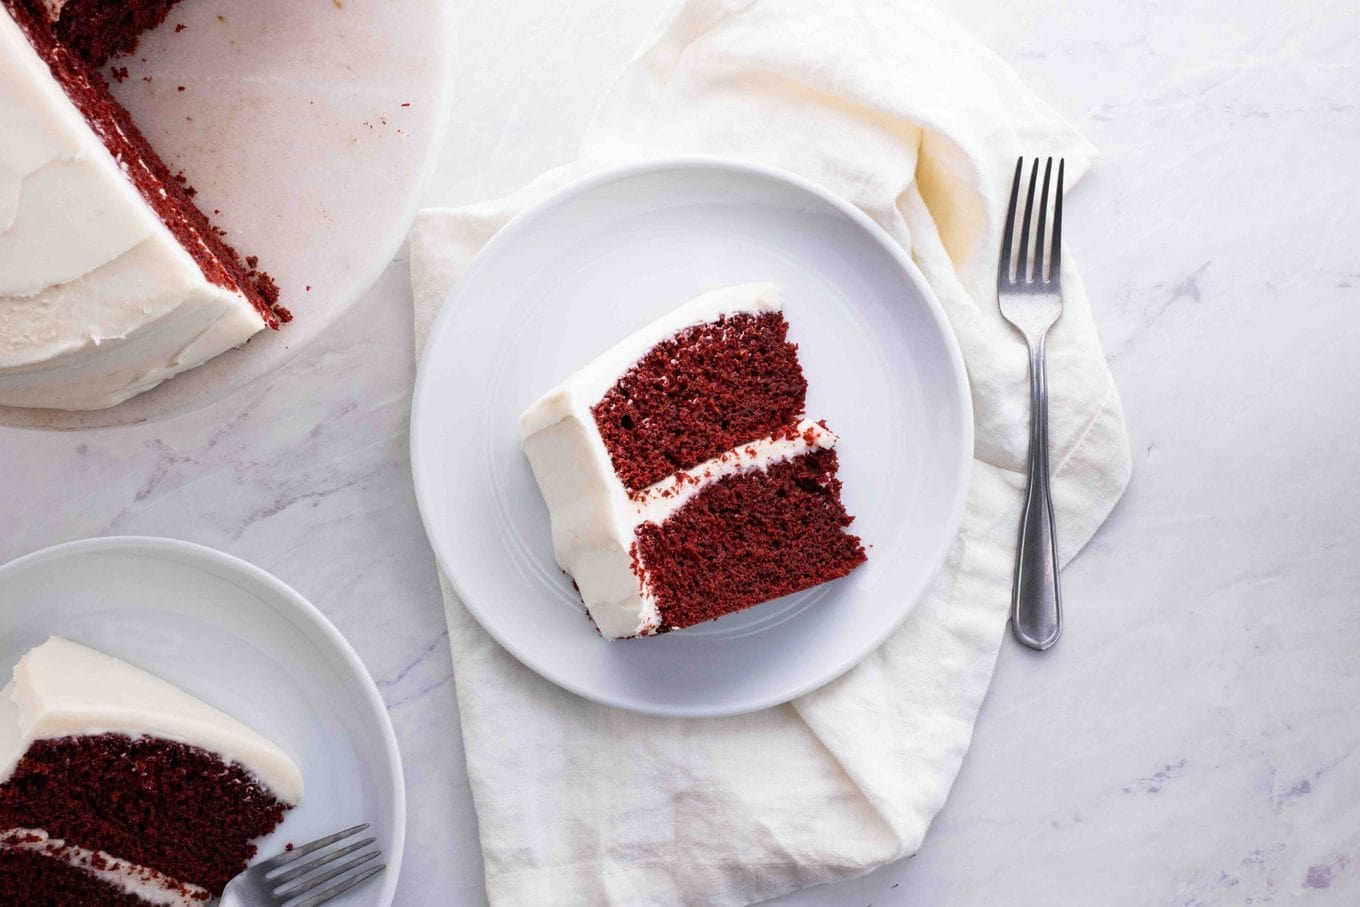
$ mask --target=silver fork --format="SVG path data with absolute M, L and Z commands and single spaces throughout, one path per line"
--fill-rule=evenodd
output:
M 374 843 L 375 838 L 370 836 L 323 853 L 312 859 L 302 860 L 305 856 L 351 839 L 370 827 L 364 823 L 301 845 L 250 867 L 229 882 L 222 896 L 221 907 L 280 907 L 286 903 L 291 907 L 316 907 L 355 887 L 382 871 L 386 864 L 368 865 L 361 871 L 346 878 L 342 876 L 381 857 L 381 850 L 371 849 L 314 876 L 317 870 Z M 336 883 L 320 891 L 315 889 L 337 879 Z
M 1031 169 L 1017 249 L 1012 257 L 1018 200 L 1024 166 L 1023 156 L 1017 162 L 1003 238 L 998 276 L 998 298 L 1002 315 L 1023 334 L 1028 345 L 1031 383 L 1031 407 L 1027 486 L 1013 584 L 1011 616 L 1013 634 L 1023 644 L 1038 651 L 1051 647 L 1060 636 L 1062 625 L 1055 526 L 1050 491 L 1048 448 L 1048 400 L 1045 361 L 1046 333 L 1062 312 L 1060 273 L 1064 160 L 1059 160 L 1054 200 L 1050 249 L 1045 268 L 1044 251 L 1052 158 L 1045 165 L 1034 240 L 1033 261 L 1029 255 L 1032 217 L 1039 164 L 1037 157 Z

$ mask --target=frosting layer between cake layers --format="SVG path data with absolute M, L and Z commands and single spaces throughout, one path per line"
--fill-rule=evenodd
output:
M 792 430 L 752 441 L 657 482 L 647 488 L 631 492 L 618 476 L 591 410 L 623 374 L 655 346 L 687 328 L 737 314 L 773 313 L 782 311 L 778 288 L 766 282 L 729 287 L 703 294 L 620 342 L 531 405 L 521 416 L 522 445 L 550 513 L 554 551 L 558 564 L 571 575 L 602 636 L 613 638 L 652 634 L 661 629 L 662 617 L 656 602 L 636 569 L 635 546 L 637 528 L 645 523 L 661 523 L 705 488 L 733 474 L 757 470 L 835 445 L 837 436 L 816 422 L 802 421 Z
M 266 325 L 255 306 L 239 291 L 212 282 L 144 198 L 77 109 L 5 7 L 0 3 L 0 204 L 0 405 L 85 410 L 112 406 L 244 342 Z
M 177 880 L 151 869 L 128 862 L 108 853 L 81 847 L 50 837 L 46 832 L 36 829 L 14 829 L 6 832 L 0 831 L 0 854 L 6 850 L 29 853 L 49 859 L 56 859 L 76 870 L 86 873 L 117 891 L 126 893 L 157 907 L 193 907 L 208 901 L 212 893 L 204 888 Z
M 249 772 L 282 803 L 295 806 L 303 796 L 303 780 L 297 766 L 279 747 L 242 723 L 159 678 L 118 659 L 55 636 L 26 654 L 16 666 L 11 682 L 0 691 L 0 784 L 8 780 L 34 741 L 106 734 L 155 737 L 202 749 Z

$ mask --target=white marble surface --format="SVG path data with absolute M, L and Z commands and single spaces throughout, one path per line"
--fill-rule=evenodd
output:
M 956 14 L 1087 130 L 1104 157 L 1068 202 L 1068 230 L 1122 394 L 1136 454 L 1134 482 L 1107 525 L 1064 576 L 1070 624 L 1061 646 L 1040 657 L 1006 644 L 961 777 L 919 855 L 863 878 L 785 899 L 791 904 L 1360 904 L 1360 355 L 1360 23 L 1351 0 L 1308 3 L 961 0 Z M 383 690 L 403 747 L 412 809 L 399 904 L 479 904 L 485 899 L 433 562 L 416 515 L 405 448 L 412 366 L 405 262 L 398 260 L 335 330 L 270 381 L 166 422 L 78 435 L 0 431 L 1 560 L 82 536 L 121 533 L 163 534 L 212 545 L 260 564 L 311 597 L 353 642 Z M 622 65 L 665 0 L 525 0 L 519 4 L 462 4 L 454 126 L 430 204 L 459 203 L 501 193 L 569 155 L 597 92 Z

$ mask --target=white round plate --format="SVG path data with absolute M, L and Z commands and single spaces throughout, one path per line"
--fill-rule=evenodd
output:
M 600 173 L 573 185 L 516 218 L 493 239 L 454 289 L 432 329 L 418 375 L 412 413 L 412 456 L 417 499 L 436 556 L 468 608 L 499 643 L 542 676 L 585 697 L 623 708 L 662 715 L 711 716 L 745 712 L 781 703 L 836 678 L 877 647 L 900 624 L 942 563 L 961 518 L 972 452 L 971 403 L 962 359 L 938 303 L 913 263 L 867 216 L 812 184 L 780 171 L 728 160 L 655 161 Z M 782 287 L 787 317 L 808 381 L 807 413 L 838 432 L 844 501 L 868 550 L 869 562 L 846 578 L 680 632 L 612 643 L 599 637 L 552 553 L 548 514 L 519 445 L 518 416 L 537 397 L 635 329 L 707 289 L 766 279 Z
M 227 4 L 205 0 L 183 0 L 160 27 L 144 36 L 134 54 L 112 62 L 130 71 L 112 90 L 173 171 L 182 170 L 198 192 L 195 199 L 243 256 L 255 255 L 282 287 L 282 302 L 296 317 L 279 331 L 261 331 L 246 344 L 112 409 L 78 413 L 0 407 L 0 424 L 31 428 L 74 429 L 139 422 L 203 405 L 273 371 L 324 331 L 376 280 L 402 242 L 435 164 L 450 106 L 453 55 L 452 6 L 443 0 L 292 0 L 240 0 Z
M 24 652 L 55 634 L 123 659 L 169 681 L 241 721 L 280 745 L 298 764 L 304 779 L 304 799 L 272 834 L 258 843 L 261 856 L 274 855 L 290 842 L 299 844 L 362 821 L 369 821 L 388 867 L 378 878 L 333 904 L 389 905 L 394 898 L 404 844 L 405 806 L 402 771 L 395 737 L 379 693 L 354 651 L 324 616 L 294 590 L 262 570 L 224 553 L 185 542 L 159 538 L 113 537 L 68 543 L 22 557 L 0 568 L 0 675 L 5 679 Z

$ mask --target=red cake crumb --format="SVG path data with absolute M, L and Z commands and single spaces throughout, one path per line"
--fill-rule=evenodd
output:
M 53 28 L 61 42 L 73 50 L 90 65 L 99 66 L 113 56 L 130 53 L 135 50 L 140 35 L 162 23 L 177 0 L 68 0 Z M 42 13 L 38 0 L 28 0 L 36 13 Z
M 662 524 L 646 523 L 638 528 L 633 552 L 635 569 L 643 574 L 662 614 L 662 631 L 683 628 L 844 576 L 867 559 L 860 539 L 844 530 L 852 521 L 841 502 L 835 450 L 817 450 L 771 467 L 734 475 L 706 487 Z
M 271 832 L 287 809 L 243 769 L 201 749 L 161 739 L 104 734 L 34 742 L 0 790 L 0 828 L 42 828 L 54 839 L 91 850 L 101 850 L 218 894 L 257 851 L 251 840 Z
M 186 25 L 182 23 L 177 23 L 174 28 L 175 33 L 179 33 L 187 29 Z
M 129 69 L 126 67 L 119 67 L 115 66 L 110 69 L 111 74 L 115 81 L 122 83 L 129 77 Z
M 628 489 L 636 491 L 751 440 L 761 438 L 799 419 L 803 412 L 807 385 L 798 362 L 796 345 L 787 341 L 788 324 L 778 312 L 757 314 L 740 313 L 686 329 L 655 346 L 612 387 L 591 410 L 617 473 Z

